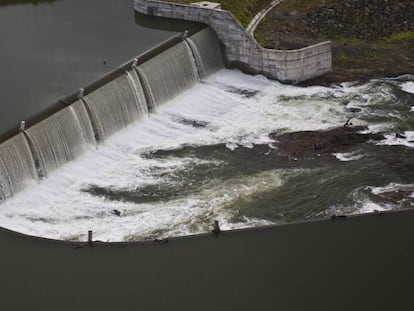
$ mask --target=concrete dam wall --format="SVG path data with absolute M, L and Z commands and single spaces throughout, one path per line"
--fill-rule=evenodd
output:
M 190 5 L 179 4 L 153 0 L 134 0 L 134 6 L 136 11 L 145 14 L 163 17 L 172 18 L 205 23 L 214 29 L 221 43 L 224 47 L 224 52 L 228 65 L 238 67 L 252 73 L 259 73 L 271 78 L 286 82 L 301 82 L 318 76 L 330 71 L 332 66 L 331 46 L 330 42 L 325 42 L 297 50 L 278 50 L 266 49 L 260 46 L 257 42 L 244 28 L 230 12 L 224 10 Z
M 21 126 L 20 132 L 0 144 L 0 202 L 35 184 L 62 166 L 78 158 L 86 152 L 91 150 L 117 132 L 138 121 L 166 102 L 195 85 L 198 81 L 224 67 L 223 58 L 217 38 L 209 27 L 191 36 L 181 35 L 174 37 L 122 66 L 105 77 L 61 101 L 62 106 L 48 115 L 28 121 Z M 211 50 L 203 49 L 203 45 L 216 46 Z

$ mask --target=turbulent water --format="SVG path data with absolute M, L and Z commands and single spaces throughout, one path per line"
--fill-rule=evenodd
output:
M 38 169 L 41 176 L 47 176 L 52 172 L 68 162 L 74 160 L 90 148 L 90 146 L 94 141 L 90 122 L 83 117 L 87 115 L 85 109 L 79 101 L 60 111 L 54 115 L 38 123 L 25 132 L 30 142 L 33 144 L 34 152 L 38 161 Z
M 333 214 L 350 214 L 411 207 L 414 201 L 414 76 L 409 75 L 394 79 L 373 80 L 366 84 L 348 83 L 326 87 L 305 87 L 287 86 L 260 76 L 248 76 L 237 71 L 221 70 L 157 109 L 156 113 L 146 116 L 123 131 L 106 139 L 104 144 L 50 174 L 48 179 L 2 203 L 0 210 L 0 226 L 33 235 L 62 239 L 84 240 L 88 230 L 94 230 L 94 238 L 105 241 L 139 240 L 200 233 L 210 231 L 214 220 L 219 220 L 223 229 L 229 229 L 328 217 Z M 257 144 L 269 144 L 269 151 L 276 143 L 268 135 L 307 130 L 323 130 L 341 126 L 352 116 L 353 125 L 368 125 L 367 132 L 387 132 L 384 140 L 360 145 L 345 153 L 337 153 L 331 158 L 314 157 L 300 158 L 268 158 L 267 153 L 255 154 L 253 146 Z

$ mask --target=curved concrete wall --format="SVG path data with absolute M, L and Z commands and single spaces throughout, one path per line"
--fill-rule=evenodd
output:
M 215 30 L 219 39 L 224 46 L 226 59 L 229 65 L 240 67 L 254 73 L 261 73 L 268 77 L 280 80 L 286 82 L 298 82 L 310 79 L 330 71 L 332 60 L 330 42 L 325 42 L 297 50 L 274 50 L 262 48 L 257 42 L 243 27 L 231 13 L 227 11 L 218 9 L 212 9 L 190 5 L 179 4 L 153 0 L 134 0 L 134 4 L 135 10 L 141 13 L 151 15 L 205 23 Z

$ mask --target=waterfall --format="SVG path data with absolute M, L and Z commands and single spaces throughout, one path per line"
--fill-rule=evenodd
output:
M 28 184 L 36 182 L 39 178 L 48 176 L 53 171 L 78 157 L 100 141 L 105 141 L 108 137 L 149 113 L 159 106 L 194 86 L 199 80 L 223 68 L 224 64 L 219 43 L 213 30 L 207 28 L 153 57 L 142 64 L 100 87 L 69 106 L 38 123 L 0 145 L 0 201 L 12 196 L 17 192 L 25 188 Z
M 219 70 L 224 68 L 224 63 L 223 56 L 220 45 L 215 33 L 211 28 L 208 27 L 190 37 L 186 39 L 190 46 L 193 52 L 201 78 L 204 78 L 214 73 Z
M 27 186 L 36 182 L 37 178 L 36 170 L 29 146 L 23 134 L 19 134 L 0 145 L 0 201 L 10 197 L 27 187 Z
M 158 106 L 173 98 L 179 94 L 192 87 L 197 83 L 198 79 L 197 69 L 190 49 L 186 42 L 182 42 L 156 56 L 139 66 L 137 69 L 141 76 L 152 105 Z
M 138 103 L 138 107 L 141 115 L 148 115 L 149 111 L 148 106 L 146 103 L 145 95 L 144 94 L 138 74 L 135 70 L 131 70 L 133 71 L 127 71 L 126 73 L 130 82 L 131 87 L 134 91 L 134 93 L 133 93 L 135 97 L 136 103 Z
M 91 125 L 85 108 L 81 102 L 78 101 L 70 106 L 60 111 L 30 128 L 26 132 L 32 144 L 34 154 L 39 166 L 41 176 L 46 176 L 53 171 L 68 162 L 73 160 L 88 150 L 95 141 Z
M 137 77 L 134 78 L 135 72 L 131 72 L 111 81 L 90 94 L 84 97 L 84 99 L 91 114 L 92 121 L 96 127 L 97 133 L 100 139 L 104 140 L 116 132 L 126 127 L 143 116 L 147 114 L 147 109 L 144 95 L 139 83 L 136 81 Z

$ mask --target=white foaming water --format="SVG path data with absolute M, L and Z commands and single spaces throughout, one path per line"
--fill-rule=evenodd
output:
M 360 214 L 376 212 L 387 211 L 397 208 L 400 208 L 402 202 L 397 199 L 393 202 L 385 200 L 386 201 L 373 202 L 371 198 L 366 194 L 361 194 L 360 191 L 362 189 L 357 189 L 352 195 L 356 198 L 354 202 L 356 209 L 355 214 Z M 414 184 L 389 183 L 388 185 L 380 187 L 364 187 L 364 190 L 369 190 L 372 194 L 381 198 L 381 194 L 387 193 L 400 192 L 400 191 L 407 192 L 412 192 L 408 197 L 414 197 Z
M 414 131 L 405 131 L 403 135 L 398 136 L 395 134 L 389 134 L 385 135 L 385 139 L 377 143 L 379 145 L 400 145 L 408 147 L 414 147 Z
M 414 184 L 403 184 L 395 183 L 391 183 L 383 187 L 370 187 L 372 193 L 377 195 L 386 192 L 390 192 L 402 190 L 403 191 L 414 191 Z
M 409 93 L 414 94 L 414 82 L 410 82 L 412 81 L 408 82 L 404 82 L 406 83 L 402 84 L 401 89 L 406 92 Z
M 71 162 L 54 172 L 37 186 L 3 203 L 0 210 L 0 225 L 24 233 L 58 239 L 85 239 L 85 233 L 92 229 L 96 239 L 114 241 L 143 239 L 204 232 L 209 231 L 213 220 L 219 219 L 224 229 L 245 227 L 271 223 L 266 220 L 245 217 L 237 221 L 232 220 L 235 211 L 228 207 L 238 200 L 248 200 L 251 195 L 281 186 L 286 179 L 298 173 L 292 170 L 277 170 L 264 172 L 242 179 L 231 179 L 225 182 L 213 179 L 196 193 L 165 202 L 139 203 L 109 200 L 102 196 L 93 195 L 82 190 L 92 184 L 112 190 L 133 190 L 148 185 L 157 185 L 165 174 L 185 169 L 206 160 L 194 158 L 182 158 L 148 159 L 142 154 L 153 151 L 179 148 L 183 146 L 203 146 L 223 143 L 233 147 L 272 142 L 268 134 L 275 131 L 279 132 L 326 129 L 344 124 L 348 117 L 340 98 L 352 92 L 348 89 L 317 87 L 302 88 L 283 85 L 260 76 L 248 76 L 237 71 L 223 70 L 157 109 L 157 113 L 151 115 L 110 137 L 97 150 L 83 155 L 75 162 Z M 113 216 L 113 209 L 121 211 L 121 217 Z M 194 127 L 194 123 L 203 125 Z
M 364 157 L 365 156 L 364 154 L 360 154 L 357 152 L 352 152 L 350 153 L 333 153 L 334 156 L 339 160 L 345 162 L 358 160 Z
M 351 112 L 354 118 L 352 122 L 356 125 L 361 125 L 369 127 L 366 133 L 385 132 L 392 130 L 400 122 L 404 123 L 408 117 L 404 106 L 409 104 L 401 102 L 397 96 L 395 90 L 400 89 L 407 91 L 411 89 L 410 87 L 414 82 L 401 82 L 398 78 L 390 79 L 372 80 L 365 84 L 351 83 L 343 83 L 337 87 L 335 92 L 332 92 L 332 96 L 338 99 L 342 99 L 346 105 L 346 109 Z M 401 79 L 414 79 L 411 75 L 401 76 Z M 413 111 L 413 107 L 408 108 Z
M 388 204 L 384 204 L 380 205 L 376 203 L 367 200 L 363 202 L 362 203 L 362 207 L 354 214 L 361 214 L 377 212 L 388 211 L 393 209 L 394 208 L 392 205 Z

